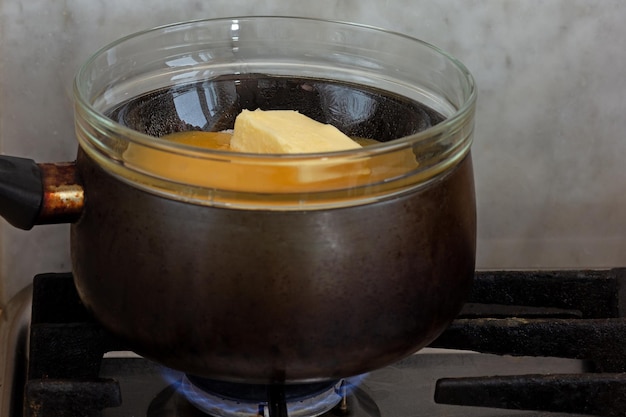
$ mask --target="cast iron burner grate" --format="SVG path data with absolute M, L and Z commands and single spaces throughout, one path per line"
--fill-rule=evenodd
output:
M 586 360 L 589 373 L 561 375 L 527 375 L 440 379 L 436 384 L 435 399 L 437 403 L 498 408 L 586 414 L 604 416 L 626 416 L 626 273 L 626 269 L 614 269 L 605 271 L 477 272 L 469 304 L 459 317 L 431 346 L 461 349 L 501 355 L 560 357 Z
M 626 416 L 626 322 L 624 318 L 626 306 L 626 268 L 602 271 L 478 272 L 476 277 L 470 302 L 456 321 L 430 347 L 472 350 L 501 355 L 541 356 L 583 359 L 588 365 L 588 372 L 574 375 L 530 375 L 440 379 L 436 385 L 435 402 L 445 404 L 611 416 Z M 121 405 L 120 387 L 116 380 L 98 378 L 103 355 L 108 351 L 125 350 L 123 346 L 97 324 L 84 309 L 76 293 L 71 274 L 48 274 L 35 277 L 33 287 L 33 304 L 28 371 L 24 395 L 24 415 L 31 417 L 96 417 L 106 408 Z M 283 393 L 273 392 L 270 399 L 272 416 L 284 415 L 286 408 L 280 404 Z
M 100 365 L 104 354 L 109 351 L 123 350 L 121 345 L 98 324 L 92 318 L 81 303 L 75 288 L 71 274 L 44 274 L 34 277 L 27 377 L 24 395 L 24 415 L 28 417 L 97 417 L 104 408 L 115 407 L 121 405 L 121 394 L 119 385 L 116 380 L 99 378 Z

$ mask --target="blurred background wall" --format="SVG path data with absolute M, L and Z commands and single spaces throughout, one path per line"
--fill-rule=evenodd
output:
M 475 143 L 473 149 L 479 215 L 477 267 L 482 269 L 511 268 L 599 268 L 626 265 L 626 52 L 626 2 L 615 0 L 386 0 L 249 1 L 239 0 L 184 0 L 172 1 L 80 0 L 0 0 L 0 152 L 46 162 L 72 160 L 77 150 L 73 134 L 72 79 L 77 67 L 100 47 L 123 36 L 145 28 L 190 19 L 252 15 L 291 15 L 329 18 L 379 26 L 417 37 L 443 48 L 464 62 L 475 76 L 479 90 Z M 2 220 L 0 227 L 0 306 L 40 272 L 70 271 L 68 225 L 40 226 L 28 232 L 15 230 Z

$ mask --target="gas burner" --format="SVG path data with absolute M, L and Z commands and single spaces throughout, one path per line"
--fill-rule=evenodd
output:
M 193 404 L 182 386 L 186 383 L 190 383 L 189 378 L 183 377 L 180 380 L 166 387 L 152 400 L 147 410 L 146 417 L 214 417 L 226 414 L 221 410 L 201 410 L 197 405 Z M 323 417 L 344 417 L 348 416 L 381 417 L 382 414 L 375 401 L 369 394 L 357 386 L 353 386 L 346 380 L 337 382 L 320 384 L 318 388 L 330 390 L 341 397 L 339 402 L 318 416 Z M 286 397 L 306 395 L 320 397 L 320 393 L 315 394 L 309 390 L 317 388 L 313 386 L 301 386 L 295 389 L 287 390 Z M 256 417 L 267 416 L 269 408 L 266 403 L 257 409 L 251 404 L 250 413 L 244 415 L 248 417 Z M 264 394 L 268 387 L 264 386 L 256 386 L 249 391 L 254 396 Z M 314 401 L 312 396 L 303 401 Z M 323 408 L 328 408 L 328 400 Z M 308 414 L 312 410 L 306 410 Z M 222 396 L 218 393 L 217 397 Z M 297 414 L 288 414 L 292 416 Z M 288 410 L 292 409 L 288 406 Z
M 231 383 L 201 378 L 189 375 L 185 375 L 182 379 L 180 389 L 185 397 L 200 410 L 214 417 L 248 417 L 254 415 L 264 416 L 287 415 L 291 417 L 315 417 L 330 410 L 340 403 L 346 390 L 345 381 L 339 381 L 292 385 L 264 385 Z M 276 406 L 275 412 L 271 409 Z M 280 407 L 284 407 L 281 413 Z

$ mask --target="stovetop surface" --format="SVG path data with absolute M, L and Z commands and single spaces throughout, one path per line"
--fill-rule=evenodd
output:
M 328 412 L 328 416 L 346 417 L 497 416 L 582 416 L 582 414 L 523 411 L 439 404 L 435 402 L 436 385 L 444 378 L 541 375 L 563 380 L 563 375 L 573 375 L 576 381 L 585 383 L 585 376 L 598 377 L 602 386 L 605 380 L 617 380 L 617 389 L 609 388 L 599 397 L 587 391 L 576 395 L 604 410 L 607 403 L 617 405 L 601 413 L 607 416 L 626 415 L 622 408 L 626 374 L 624 370 L 626 324 L 622 307 L 626 305 L 626 269 L 604 272 L 573 272 L 550 274 L 482 274 L 474 287 L 473 301 L 485 302 L 480 290 L 485 283 L 490 285 L 489 301 L 499 294 L 507 301 L 497 300 L 496 304 L 515 304 L 521 301 L 537 306 L 535 297 L 557 294 L 566 295 L 548 303 L 559 305 L 559 311 L 555 319 L 545 320 L 533 310 L 522 312 L 532 317 L 507 316 L 499 319 L 501 312 L 484 317 L 473 310 L 467 314 L 478 316 L 475 320 L 459 319 L 431 346 L 394 364 L 357 378 L 356 387 L 348 397 L 348 413 Z M 98 416 L 144 416 L 148 417 L 203 416 L 180 392 L 178 387 L 183 375 L 129 352 L 113 350 L 104 355 L 96 377 L 113 379 L 119 383 L 122 398 L 121 405 L 104 409 Z M 21 416 L 22 410 L 29 348 L 33 351 L 33 343 L 29 338 L 33 289 L 28 286 L 0 314 L 0 415 Z M 498 355 L 454 349 L 460 339 L 464 350 L 468 344 L 477 350 L 486 349 Z M 63 282 L 71 281 L 71 276 L 60 276 Z M 493 281 L 499 285 L 500 290 L 493 291 Z M 531 292 L 527 290 L 529 283 L 537 287 Z M 565 402 L 571 404 L 574 398 L 565 396 Z M 41 282 L 52 282 L 50 276 Z M 47 378 L 44 371 L 38 378 Z M 38 292 L 47 294 L 49 289 Z
M 518 358 L 457 351 L 449 352 L 427 348 L 420 352 L 385 368 L 374 371 L 364 376 L 357 389 L 349 395 L 349 417 L 431 417 L 435 416 L 458 417 L 482 416 L 489 417 L 520 416 L 524 417 L 537 416 L 577 416 L 573 414 L 531 412 L 435 404 L 434 399 L 434 389 L 437 379 L 447 377 L 549 373 L 581 373 L 582 361 L 557 358 Z M 204 415 L 179 394 L 176 386 L 182 375 L 142 358 L 131 358 L 115 357 L 105 359 L 102 366 L 101 376 L 115 379 L 120 382 L 123 400 L 120 407 L 105 409 L 102 417 L 122 417 L 135 416 L 158 417 L 199 417 Z

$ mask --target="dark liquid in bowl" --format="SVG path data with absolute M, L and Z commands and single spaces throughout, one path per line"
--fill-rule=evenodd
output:
M 421 103 L 377 89 L 360 85 L 327 80 L 255 74 L 223 76 L 200 82 L 166 88 L 129 100 L 111 111 L 109 115 L 114 121 L 146 134 L 159 137 L 172 133 L 191 130 L 216 131 L 232 129 L 237 115 L 244 109 L 252 110 L 256 109 L 269 110 L 288 109 L 295 110 L 320 122 L 332 124 L 351 137 L 369 138 L 384 142 L 424 130 L 443 121 L 445 117 Z

